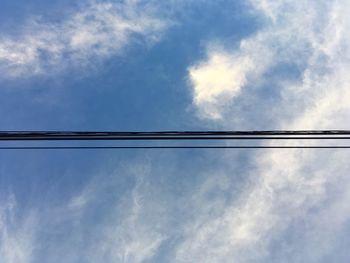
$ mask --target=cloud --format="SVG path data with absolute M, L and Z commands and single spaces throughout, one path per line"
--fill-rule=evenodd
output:
M 261 45 L 255 45 L 249 41 L 242 41 L 240 47 L 239 51 L 231 53 L 218 47 L 210 47 L 208 50 L 208 58 L 189 68 L 189 76 L 193 89 L 193 103 L 198 109 L 200 116 L 204 118 L 215 119 L 222 119 L 225 106 L 231 103 L 233 99 L 237 98 L 241 93 L 241 89 L 250 81 L 257 78 L 269 64 L 271 60 L 269 49 Z
M 189 70 L 190 78 L 194 87 L 194 104 L 199 108 L 204 116 L 209 118 L 218 119 L 222 117 L 219 111 L 220 104 L 230 101 L 235 97 L 239 95 L 241 88 L 247 83 L 247 73 L 253 70 L 253 62 L 247 57 L 231 57 L 227 54 L 217 52 L 219 53 L 211 53 L 208 61 L 192 67 Z
M 241 45 L 238 49 L 209 51 L 208 57 L 189 69 L 194 96 L 192 101 L 201 116 L 216 120 L 220 116 L 222 127 L 243 127 L 249 123 L 256 129 L 260 118 L 271 129 L 347 129 L 350 119 L 349 64 L 349 21 L 346 17 L 350 9 L 350 1 L 300 1 L 296 2 L 284 1 L 252 0 L 254 11 L 262 17 L 264 27 L 255 35 L 241 41 Z M 255 168 L 249 172 L 250 183 L 243 189 L 239 198 L 223 209 L 221 215 L 202 221 L 201 216 L 197 220 L 202 224 L 194 223 L 190 231 L 186 232 L 177 249 L 175 262 L 190 262 L 194 260 L 202 262 L 245 262 L 279 262 L 288 258 L 293 262 L 317 262 L 333 253 L 341 231 L 345 229 L 350 219 L 343 204 L 349 202 L 349 195 L 332 193 L 333 188 L 346 190 L 340 184 L 349 185 L 348 172 L 347 152 L 301 150 L 289 151 L 278 150 L 256 152 L 251 162 Z M 222 79 L 213 75 L 205 82 L 205 76 L 211 76 L 206 72 L 221 72 L 224 64 L 227 79 L 235 75 L 223 85 Z M 277 109 L 263 113 L 259 110 L 269 94 L 275 99 L 267 107 Z M 263 66 L 256 72 L 255 67 L 245 67 L 245 63 L 239 63 L 241 57 L 250 59 L 253 65 L 262 61 Z M 298 73 L 291 76 L 289 72 L 284 72 L 278 69 L 288 64 Z M 317 231 L 324 229 L 328 229 L 321 240 L 317 240 Z M 242 43 L 268 52 L 257 52 L 253 49 L 242 48 Z M 221 64 L 214 59 L 219 53 L 224 54 Z M 206 89 L 210 91 L 202 92 L 201 103 L 198 103 L 198 93 Z M 335 221 L 326 217 L 331 214 L 336 215 Z M 196 74 L 204 73 L 200 83 Z M 309 228 L 302 231 L 304 224 L 309 224 Z M 250 104 L 250 109 L 243 108 L 245 104 Z M 294 238 L 288 237 L 292 234 L 298 234 Z M 255 75 L 254 81 L 248 75 Z M 236 70 L 241 67 L 247 70 Z
M 54 206 L 49 201 L 40 211 L 40 225 L 45 227 L 38 230 L 37 238 L 30 243 L 39 247 L 33 254 L 32 261 L 22 261 L 26 262 L 73 262 L 98 262 L 102 259 L 106 262 L 123 262 L 134 263 L 149 262 L 155 255 L 162 244 L 167 238 L 167 234 L 164 228 L 164 219 L 160 214 L 160 210 L 165 209 L 159 203 L 159 197 L 154 186 L 149 184 L 150 164 L 144 161 L 138 163 L 120 164 L 115 166 L 115 171 L 107 173 L 105 169 L 98 175 L 92 177 L 90 182 L 79 191 L 73 192 L 73 196 L 61 201 Z
M 27 263 L 32 262 L 32 257 L 35 249 L 36 249 L 35 245 L 36 221 L 35 212 L 26 213 L 21 220 L 18 212 L 17 203 L 15 197 L 11 194 L 7 199 L 1 200 L 0 207 L 0 255 L 1 261 L 8 263 Z
M 344 233 L 349 233 L 349 195 L 347 190 L 350 185 L 348 152 L 333 150 L 262 150 L 254 152 L 242 152 L 201 155 L 202 162 L 209 165 L 197 165 L 192 154 L 189 161 L 194 168 L 189 169 L 174 162 L 165 163 L 162 152 L 156 159 L 159 171 L 139 162 L 130 162 L 129 170 L 117 166 L 116 172 L 106 175 L 106 169 L 78 194 L 71 198 L 61 207 L 42 212 L 41 217 L 47 230 L 40 239 L 30 231 L 36 225 L 26 220 L 10 220 L 15 202 L 9 202 L 1 212 L 0 228 L 2 232 L 0 255 L 15 262 L 30 262 L 31 258 L 49 259 L 53 262 L 61 262 L 62 258 L 67 262 L 96 262 L 102 259 L 106 262 L 204 262 L 320 262 L 324 259 L 334 258 L 336 262 L 348 262 L 348 258 L 340 259 L 336 253 Z M 256 34 L 242 40 L 237 48 L 223 48 L 208 44 L 207 57 L 189 66 L 189 76 L 193 90 L 193 102 L 201 118 L 213 119 L 226 129 L 251 126 L 257 129 L 260 122 L 272 129 L 346 129 L 350 120 L 349 63 L 349 1 L 322 1 L 250 0 L 255 12 L 261 19 L 262 27 Z M 76 37 L 69 59 L 79 62 L 86 43 L 89 50 L 96 45 L 87 32 Z M 108 47 L 92 49 L 101 57 L 118 51 Z M 34 61 L 40 65 L 35 49 L 26 53 L 23 61 Z M 33 244 L 43 244 L 47 246 L 37 255 L 33 257 Z M 177 179 L 167 181 L 168 168 L 171 164 L 175 167 L 169 176 Z M 66 242 L 60 242 L 59 232 Z M 204 170 L 210 166 L 210 171 Z
M 156 17 L 152 8 L 146 5 L 140 5 L 137 1 L 109 2 L 93 1 L 89 4 L 84 6 L 78 11 L 69 15 L 63 20 L 57 23 L 47 22 L 43 19 L 34 19 L 25 26 L 21 35 L 13 36 L 4 34 L 0 38 L 0 70 L 4 77 L 15 77 L 21 75 L 35 75 L 59 71 L 68 67 L 82 67 L 94 64 L 101 59 L 120 54 L 129 43 L 141 40 L 145 44 L 157 41 L 167 25 L 166 21 Z
M 153 227 L 146 222 L 142 222 L 144 213 L 142 188 L 142 179 L 137 179 L 136 185 L 131 194 L 131 206 L 128 215 L 123 219 L 121 224 L 116 228 L 114 234 L 111 235 L 111 239 L 114 240 L 114 246 L 116 250 L 114 253 L 117 259 L 122 262 L 129 262 L 140 263 L 150 259 L 154 256 L 158 248 L 165 238 L 162 233 L 157 232 Z
M 108 259 L 108 262 L 120 262 L 141 263 L 151 259 L 156 253 L 159 247 L 166 237 L 156 226 L 158 224 L 157 219 L 149 216 L 150 211 L 146 211 L 153 208 L 149 203 L 152 200 L 148 200 L 145 194 L 148 188 L 147 183 L 144 178 L 147 177 L 147 171 L 145 175 L 144 167 L 136 168 L 138 172 L 135 184 L 133 188 L 127 195 L 125 199 L 118 203 L 118 210 L 122 211 L 119 218 L 118 223 L 111 222 L 103 225 L 99 231 L 103 238 L 96 242 L 90 245 L 92 250 L 91 257 L 95 259 L 91 262 L 96 262 L 101 258 Z
M 303 71 L 307 73 L 305 69 L 308 65 L 320 70 L 325 69 L 325 59 L 333 56 L 335 51 L 338 58 L 340 53 L 345 54 L 347 48 L 339 42 L 346 43 L 344 31 L 344 19 L 336 7 L 326 2 L 322 2 L 316 7 L 314 3 L 301 2 L 297 4 L 288 3 L 284 1 L 251 1 L 254 12 L 261 17 L 261 24 L 266 26 L 254 35 L 240 41 L 238 48 L 232 49 L 209 45 L 207 57 L 189 67 L 189 77 L 193 94 L 193 105 L 197 108 L 199 116 L 209 119 L 225 118 L 225 113 L 231 114 L 229 108 L 238 107 L 248 100 L 254 100 L 259 94 L 259 89 L 270 93 L 277 85 L 281 85 L 279 93 L 283 93 L 286 88 L 286 81 L 291 81 L 285 76 L 293 72 L 279 72 L 280 76 L 272 73 L 278 69 L 288 66 L 295 71 Z M 246 123 L 253 122 L 249 118 Z M 272 86 L 269 91 L 266 86 Z M 209 76 L 208 72 L 214 74 Z

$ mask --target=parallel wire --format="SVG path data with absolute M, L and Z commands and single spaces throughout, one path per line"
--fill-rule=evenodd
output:
M 92 136 L 60 136 L 38 137 L 31 137 L 27 136 L 23 137 L 0 137 L 0 141 L 78 141 L 85 140 L 83 141 L 105 140 L 128 141 L 133 141 L 166 140 L 342 140 L 346 139 L 349 140 L 350 136 L 305 136 L 301 137 L 291 136 L 185 136 L 139 136 L 135 137 L 129 136 Z
M 11 147 L 13 146 L 5 147 L 0 147 L 0 150 L 85 150 L 92 149 L 90 150 L 99 149 L 350 149 L 350 145 L 342 146 L 311 146 L 302 145 L 298 146 L 39 146 L 17 147 Z
M 59 140 L 300 140 L 330 140 L 334 139 L 339 140 L 350 139 L 350 130 L 305 130 L 293 131 L 281 130 L 279 131 L 174 131 L 152 132 L 85 132 L 63 131 L 4 131 L 0 132 L 0 141 L 28 141 Z
M 102 140 L 109 141 L 122 141 L 126 140 L 131 141 L 166 140 L 172 141 L 183 140 L 274 140 L 346 140 L 350 139 L 350 130 L 280 130 L 278 131 L 172 131 L 150 132 L 85 132 L 63 131 L 4 131 L 0 132 L 0 141 L 98 141 Z M 156 146 L 138 145 L 136 146 L 0 146 L 0 150 L 63 150 L 86 149 L 349 149 L 350 145 L 177 145 L 173 146 L 165 145 Z

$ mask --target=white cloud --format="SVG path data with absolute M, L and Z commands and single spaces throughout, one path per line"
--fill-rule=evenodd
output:
M 271 77 L 268 73 L 284 64 L 291 64 L 299 70 L 308 65 L 316 67 L 320 70 L 327 56 L 333 56 L 328 52 L 333 52 L 335 47 L 339 48 L 336 55 L 345 54 L 344 46 L 338 46 L 340 42 L 346 43 L 344 31 L 346 22 L 340 13 L 338 5 L 325 2 L 320 3 L 302 1 L 297 4 L 284 1 L 251 1 L 252 6 L 266 18 L 261 20 L 266 26 L 256 34 L 241 41 L 238 48 L 231 50 L 218 47 L 209 49 L 207 58 L 189 68 L 189 75 L 194 93 L 193 104 L 197 109 L 200 117 L 216 119 L 225 117 L 225 113 L 231 113 L 228 109 L 242 100 L 246 101 L 257 95 L 250 91 L 249 96 L 240 97 L 246 90 L 258 87 L 262 84 L 274 86 L 283 80 L 277 76 Z M 208 72 L 218 73 L 218 69 L 222 73 L 220 77 L 214 76 L 209 77 Z M 222 57 L 219 62 L 218 54 Z
M 268 51 L 270 58 L 258 72 L 257 77 L 261 79 L 257 84 L 251 82 L 244 70 L 236 78 L 240 92 L 235 85 L 223 89 L 221 81 L 215 82 L 216 78 L 210 78 L 210 85 L 217 95 L 219 89 L 225 98 L 215 102 L 214 112 L 210 92 L 203 93 L 206 97 L 199 106 L 196 102 L 196 91 L 202 89 L 203 85 L 196 82 L 190 73 L 194 91 L 194 103 L 201 115 L 215 119 L 218 115 L 222 117 L 222 127 L 230 127 L 235 123 L 235 129 L 259 118 L 268 123 L 270 128 L 281 129 L 349 129 L 350 113 L 349 70 L 350 24 L 347 18 L 350 8 L 350 1 L 284 1 L 252 0 L 252 5 L 266 17 L 264 29 L 242 42 Z M 348 185 L 348 152 L 332 150 L 328 151 L 298 150 L 257 151 L 253 162 L 256 168 L 249 174 L 254 181 L 242 191 L 241 197 L 223 210 L 221 216 L 215 216 L 202 222 L 199 228 L 196 222 L 179 245 L 175 262 L 190 262 L 194 260 L 202 262 L 253 262 L 266 260 L 270 262 L 281 244 L 286 242 L 289 229 L 294 222 L 299 222 L 295 229 L 301 228 L 305 222 L 312 225 L 292 243 L 288 244 L 289 251 L 293 251 L 289 262 L 300 262 L 300 258 L 307 258 L 309 262 L 316 262 L 332 251 L 334 242 L 350 219 L 343 204 L 349 202 L 348 194 L 340 194 L 337 200 L 330 189 L 343 189 L 340 184 Z M 239 105 L 244 101 L 249 102 L 255 96 L 256 108 L 265 101 L 259 91 L 262 81 L 273 88 L 266 91 L 272 94 L 278 89 L 279 96 L 275 98 L 273 107 L 278 109 L 279 113 L 273 116 L 274 111 L 270 111 L 264 115 L 253 107 L 248 112 L 238 111 L 234 104 Z M 255 63 L 265 60 L 266 54 L 240 48 L 233 51 L 224 50 L 227 65 L 235 65 L 238 57 L 255 57 Z M 302 72 L 298 79 L 284 79 L 283 75 L 274 75 L 274 70 L 287 62 Z M 196 70 L 203 69 L 204 74 L 208 65 L 212 65 L 211 72 L 221 71 L 221 64 L 211 62 L 215 53 L 209 53 L 208 59 L 198 64 Z M 315 231 L 321 231 L 327 228 L 327 233 L 322 235 L 324 239 L 315 244 L 316 235 Z M 237 72 L 235 67 L 231 66 L 227 68 L 226 76 Z M 337 215 L 335 220 L 329 220 L 326 215 Z M 224 102 L 225 107 L 216 107 Z M 280 257 L 285 260 L 287 253 Z M 253 90 L 248 86 L 257 86 Z M 299 246 L 301 241 L 305 249 Z M 321 222 L 316 222 L 319 215 Z M 280 145 L 284 142 L 273 142 Z
M 118 3 L 112 2 L 101 2 L 97 1 L 85 6 L 80 10 L 67 17 L 59 23 L 47 22 L 41 19 L 29 22 L 27 26 L 23 29 L 22 35 L 16 36 L 2 35 L 0 38 L 0 72 L 5 76 L 32 75 L 52 72 L 61 70 L 67 67 L 80 67 L 97 63 L 92 61 L 118 54 L 131 42 L 137 40 L 137 38 L 142 38 L 144 43 L 152 43 L 158 39 L 166 26 L 166 21 L 157 18 L 152 10 L 146 6 L 140 7 L 137 1 L 126 1 Z
M 143 180 L 138 179 L 137 183 L 132 192 L 132 202 L 130 205 L 131 208 L 129 214 L 125 217 L 120 225 L 116 228 L 114 233 L 110 236 L 113 241 L 115 249 L 113 253 L 117 259 L 121 262 L 140 263 L 150 259 L 156 252 L 162 242 L 165 238 L 162 234 L 157 231 L 154 227 L 143 221 L 143 198 L 142 194 Z M 106 240 L 102 241 L 106 243 Z
M 116 212 L 120 215 L 117 223 L 112 221 L 103 225 L 99 231 L 102 237 L 99 242 L 94 242 L 91 247 L 91 254 L 92 262 L 96 262 L 101 258 L 105 258 L 109 262 L 119 262 L 142 263 L 152 258 L 161 244 L 165 237 L 156 226 L 158 222 L 151 218 L 150 222 L 147 215 L 152 211 L 146 211 L 151 207 L 144 202 L 150 202 L 144 196 L 148 188 L 147 183 L 143 180 L 147 176 L 147 172 L 144 167 L 134 168 L 138 170 L 136 177 L 136 183 L 134 187 L 121 202 L 118 202 Z
M 181 185 L 169 185 L 165 190 L 175 187 L 188 187 L 191 196 L 168 196 L 153 192 L 157 186 L 152 186 L 142 179 L 150 172 L 141 165 L 134 166 L 133 176 L 138 179 L 130 194 L 130 184 L 120 179 L 127 171 L 120 169 L 109 177 L 99 177 L 79 195 L 70 201 L 57 217 L 51 215 L 50 219 L 62 220 L 72 232 L 65 236 L 65 244 L 57 244 L 56 238 L 52 239 L 54 249 L 48 252 L 47 258 L 61 260 L 63 255 L 67 262 L 80 262 L 82 257 L 88 262 L 98 262 L 102 258 L 107 262 L 148 262 L 154 259 L 169 236 L 172 241 L 163 253 L 175 263 L 192 262 L 284 262 L 319 262 L 334 250 L 336 240 L 349 222 L 348 173 L 349 169 L 348 152 L 329 150 L 270 150 L 246 153 L 251 157 L 248 164 L 241 161 L 241 153 L 221 155 L 222 162 L 216 167 L 195 179 L 196 183 Z M 232 128 L 232 123 L 238 124 L 235 128 L 261 120 L 273 128 L 292 129 L 320 129 L 347 128 L 350 120 L 349 63 L 349 1 L 285 1 L 251 0 L 255 10 L 265 17 L 265 27 L 255 35 L 243 40 L 237 50 L 221 49 L 217 47 L 208 49 L 208 58 L 190 67 L 189 72 L 193 87 L 193 101 L 202 117 L 220 120 L 223 127 Z M 28 259 L 32 253 L 33 235 L 25 231 L 11 230 L 2 241 L 1 255 L 13 260 L 23 255 Z M 85 46 L 88 50 L 105 41 L 92 39 L 90 33 L 99 31 L 88 23 L 86 31 L 67 34 L 75 37 L 69 50 L 75 62 L 83 57 Z M 297 79 L 284 78 L 276 69 L 289 63 L 301 73 Z M 277 111 L 271 110 L 264 115 L 259 110 L 269 94 L 260 94 L 264 86 L 271 86 L 264 91 L 271 93 L 275 100 L 273 106 Z M 16 47 L 25 50 L 23 58 L 16 58 L 16 54 L 12 55 L 14 61 L 33 61 L 38 64 L 36 50 Z M 249 111 L 241 111 L 231 106 L 249 102 L 253 96 L 257 103 L 249 106 Z M 100 49 L 99 45 L 93 52 L 102 56 L 116 51 L 107 45 Z M 178 166 L 175 170 L 185 175 L 200 172 L 203 167 L 189 171 Z M 2 233 L 8 233 L 8 225 L 0 219 Z M 164 180 L 164 162 L 156 159 L 162 165 L 160 177 Z M 18 242 L 12 242 L 17 235 L 27 237 Z M 61 47 L 56 47 L 59 61 Z M 19 248 L 6 249 L 15 243 Z M 50 223 L 46 226 L 51 227 L 61 223 Z M 168 210 L 176 206 L 175 213 Z M 202 178 L 204 183 L 196 185 Z M 171 199 L 175 205 L 165 201 Z M 175 219 L 168 219 L 176 213 Z M 229 198 L 234 190 L 234 198 Z M 110 37 L 102 35 L 101 39 Z
M 262 74 L 265 69 L 271 62 L 271 55 L 269 49 L 260 44 L 253 43 L 250 41 L 242 41 L 238 51 L 232 53 L 217 47 L 210 47 L 208 50 L 208 58 L 189 68 L 189 76 L 193 89 L 193 103 L 198 109 L 200 116 L 204 118 L 215 119 L 222 119 L 225 111 L 225 106 L 231 104 L 233 100 L 239 96 L 243 87 L 247 85 L 249 81 L 256 80 Z
M 41 214 L 42 220 L 41 225 L 46 226 L 40 239 L 36 241 L 40 245 L 45 243 L 45 248 L 35 254 L 35 260 L 40 260 L 44 262 L 82 262 L 98 262 L 102 259 L 106 262 L 140 263 L 149 262 L 167 237 L 165 232 L 163 223 L 164 219 L 157 212 L 159 205 L 152 195 L 153 187 L 148 182 L 149 164 L 134 163 L 130 165 L 119 165 L 114 172 L 107 174 L 104 168 L 100 175 L 95 177 L 82 189 L 81 193 L 53 208 L 49 203 L 47 209 L 42 209 Z M 60 242 L 56 229 L 62 229 L 58 234 L 64 236 L 65 242 Z
M 0 258 L 2 262 L 11 263 L 28 263 L 32 262 L 32 258 L 35 247 L 35 242 L 36 222 L 34 213 L 23 213 L 23 219 L 19 220 L 17 204 L 14 196 L 10 195 L 7 200 L 1 200 L 0 207 Z
M 203 115 L 214 119 L 218 119 L 222 117 L 219 111 L 220 104 L 224 103 L 239 95 L 241 88 L 247 83 L 247 73 L 251 72 L 254 67 L 253 62 L 249 57 L 232 57 L 228 54 L 215 52 L 210 54 L 209 60 L 204 62 L 189 69 L 190 78 L 194 87 L 194 104 L 201 109 Z

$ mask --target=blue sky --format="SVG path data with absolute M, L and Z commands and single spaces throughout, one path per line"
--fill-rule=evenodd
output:
M 112 130 L 117 131 L 287 129 L 348 129 L 350 92 L 348 88 L 350 64 L 349 0 L 325 1 L 248 0 L 244 1 L 222 0 L 217 1 L 195 0 L 148 1 L 136 0 L 103 1 L 95 0 L 72 3 L 66 0 L 42 1 L 3 0 L 0 5 L 0 130 Z M 131 151 L 0 151 L 0 263 L 61 262 L 126 262 L 130 263 L 153 262 L 349 262 L 348 248 L 350 243 L 348 152 L 343 150 L 164 150 L 158 151 L 135 150 Z

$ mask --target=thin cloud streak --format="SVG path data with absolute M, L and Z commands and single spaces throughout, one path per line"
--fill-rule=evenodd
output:
M 37 238 L 32 240 L 29 244 L 39 246 L 32 255 L 31 261 L 19 261 L 24 262 L 72 262 L 98 262 L 102 260 L 106 262 L 141 263 L 150 261 L 157 253 L 163 242 L 168 238 L 164 226 L 165 219 L 161 217 L 159 212 L 165 208 L 158 203 L 159 199 L 155 199 L 152 193 L 156 189 L 149 184 L 150 164 L 141 161 L 136 164 L 121 164 L 112 172 L 108 174 L 103 169 L 103 174 L 96 176 L 75 195 L 53 206 L 50 202 L 38 213 L 40 226 L 46 226 L 36 232 Z M 64 242 L 60 242 L 60 237 L 64 238 Z
M 146 6 L 140 7 L 138 3 L 134 1 L 126 1 L 121 3 L 92 1 L 89 5 L 85 6 L 80 10 L 67 17 L 59 23 L 45 22 L 45 20 L 36 20 L 28 22 L 27 26 L 23 28 L 23 32 L 21 36 L 16 37 L 3 35 L 0 39 L 0 71 L 4 77 L 14 77 L 35 75 L 56 72 L 68 67 L 83 67 L 95 64 L 92 61 L 109 57 L 120 53 L 125 47 L 131 43 L 142 39 L 143 43 L 153 43 L 159 39 L 163 31 L 167 26 L 167 22 L 155 16 L 154 11 Z
M 10 194 L 6 199 L 0 199 L 0 255 L 1 261 L 8 263 L 28 263 L 32 262 L 36 247 L 36 231 L 37 227 L 36 220 L 36 215 L 33 211 L 26 214 L 24 213 L 23 219 L 19 219 L 17 203 L 14 195 Z

